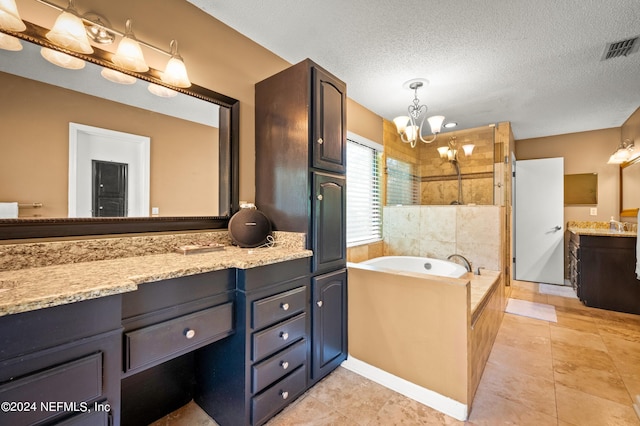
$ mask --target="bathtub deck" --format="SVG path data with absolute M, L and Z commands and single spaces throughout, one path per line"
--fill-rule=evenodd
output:
M 470 310 L 472 318 L 472 324 L 477 316 L 481 313 L 483 307 L 487 300 L 493 285 L 496 284 L 500 276 L 499 271 L 481 270 L 481 275 L 474 275 L 469 273 L 464 277 L 469 279 L 470 283 Z

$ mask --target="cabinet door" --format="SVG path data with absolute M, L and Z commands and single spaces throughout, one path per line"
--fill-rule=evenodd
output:
M 347 270 L 343 269 L 338 271 L 312 278 L 312 380 L 317 381 L 337 367 L 346 358 L 347 352 Z
M 329 74 L 314 66 L 312 73 L 313 83 L 313 138 L 311 142 L 313 146 L 313 154 L 312 167 L 340 173 L 345 173 L 346 161 L 346 118 L 345 114 L 346 94 L 346 87 L 344 83 Z
M 312 249 L 314 253 L 312 268 L 314 272 L 319 271 L 326 271 L 343 267 L 346 260 L 346 181 L 344 177 L 321 173 L 313 173 L 314 191 L 312 195 L 313 216 L 312 221 Z

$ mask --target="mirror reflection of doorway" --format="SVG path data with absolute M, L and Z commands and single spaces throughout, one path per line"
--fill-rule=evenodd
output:
M 128 164 L 111 162 L 106 161 L 92 160 L 92 217 L 126 217 L 128 200 L 127 193 L 127 178 Z

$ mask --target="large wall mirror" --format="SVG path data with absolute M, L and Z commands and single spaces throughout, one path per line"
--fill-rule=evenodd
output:
M 172 97 L 156 96 L 148 91 L 149 82 L 157 82 L 152 71 L 144 74 L 127 73 L 136 77 L 135 83 L 124 85 L 108 81 L 99 75 L 104 68 L 116 69 L 98 48 L 93 55 L 73 54 L 87 62 L 83 70 L 68 70 L 53 65 L 43 59 L 39 52 L 42 46 L 52 47 L 41 35 L 44 29 L 30 23 L 26 32 L 18 34 L 24 47 L 20 52 L 0 50 L 0 115 L 3 125 L 0 143 L 0 202 L 18 202 L 18 217 L 0 218 L 0 239 L 9 239 L 225 228 L 230 217 L 238 208 L 238 101 L 200 86 L 171 90 Z M 114 180 L 119 182 L 120 204 L 116 209 L 111 198 L 96 201 L 101 187 Z
M 637 157 L 629 162 L 623 163 L 620 167 L 620 206 L 621 216 L 626 216 L 628 217 L 637 215 L 638 208 L 640 208 L 640 157 Z

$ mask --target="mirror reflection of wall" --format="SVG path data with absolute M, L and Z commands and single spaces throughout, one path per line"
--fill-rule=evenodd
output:
M 159 207 L 159 216 L 218 216 L 219 212 L 217 189 L 219 185 L 218 167 L 219 137 L 218 128 L 106 100 L 0 72 L 0 115 L 9 126 L 3 126 L 3 136 L 0 140 L 0 201 L 16 201 L 20 203 L 42 203 L 42 209 L 20 209 L 20 217 L 68 217 L 68 199 L 69 123 L 73 122 L 151 137 L 151 156 L 150 201 L 151 207 Z
M 640 208 L 640 157 L 631 163 L 623 164 L 621 167 L 621 210 L 628 210 Z
M 385 121 L 384 134 L 384 147 L 388 166 L 390 158 L 411 166 L 419 183 L 419 205 L 449 205 L 461 199 L 463 204 L 494 205 L 494 161 L 499 161 L 503 155 L 495 155 L 497 147 L 494 141 L 494 126 L 487 126 L 471 129 L 441 133 L 434 142 L 429 144 L 419 143 L 412 149 L 409 144 L 401 142 L 392 124 Z M 460 172 L 460 180 L 455 166 L 452 162 L 442 159 L 437 148 L 443 146 L 448 146 L 448 141 L 454 136 L 458 152 L 458 164 Z M 462 148 L 465 144 L 475 144 L 473 152 L 469 157 L 464 155 Z M 459 181 L 461 185 L 459 192 Z

